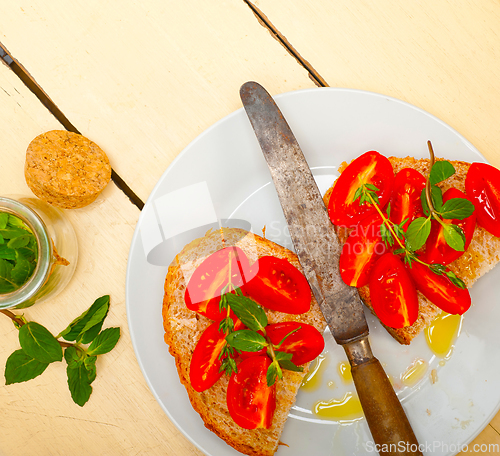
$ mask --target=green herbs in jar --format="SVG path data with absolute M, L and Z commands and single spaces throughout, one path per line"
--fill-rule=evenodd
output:
M 27 282 L 34 272 L 38 259 L 38 247 L 36 238 L 28 226 L 17 216 L 4 212 L 0 212 L 0 294 L 5 294 L 10 293 L 18 289 Z

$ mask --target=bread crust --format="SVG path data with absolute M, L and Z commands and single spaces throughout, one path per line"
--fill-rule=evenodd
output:
M 500 259 L 500 238 L 496 237 L 481 227 L 476 225 L 472 240 L 468 248 L 463 255 L 449 265 L 450 269 L 465 282 L 469 289 L 475 281 L 494 267 Z M 419 304 L 419 316 L 412 326 L 397 329 L 384 326 L 395 339 L 402 344 L 407 345 L 431 323 L 431 321 L 442 311 L 419 292 L 417 292 Z M 453 187 L 465 193 L 465 179 L 471 163 L 449 160 L 455 168 L 455 174 L 438 185 L 444 192 Z M 429 173 L 430 159 L 416 159 L 412 157 L 401 158 L 395 157 L 389 157 L 395 174 L 405 168 L 412 168 L 420 172 L 426 177 Z M 371 304 L 369 288 L 367 285 L 358 289 L 361 298 L 365 304 L 376 317 Z M 350 231 L 345 227 L 336 227 L 337 233 L 341 242 L 345 242 Z M 327 208 L 334 185 L 324 194 L 324 201 Z M 339 172 L 343 171 L 348 165 L 345 161 L 339 168 Z M 439 158 L 435 160 L 445 160 Z
M 192 274 L 207 256 L 226 246 L 236 245 L 245 252 L 251 264 L 262 256 L 269 255 L 286 259 L 301 271 L 297 257 L 294 253 L 260 236 L 238 229 L 224 228 L 220 231 L 210 231 L 202 238 L 192 241 L 178 254 L 169 268 L 164 285 L 163 320 L 165 332 L 165 341 L 169 347 L 169 351 L 175 359 L 180 381 L 185 387 L 192 405 L 204 421 L 205 426 L 238 451 L 253 456 L 272 456 L 279 446 L 279 439 L 290 410 L 295 401 L 297 392 L 309 367 L 309 363 L 305 365 L 303 373 L 284 370 L 284 378 L 277 382 L 276 398 L 277 404 L 271 428 L 250 430 L 239 427 L 230 417 L 226 404 L 226 392 L 229 379 L 225 374 L 210 388 L 202 392 L 194 391 L 189 380 L 189 367 L 193 351 L 204 330 L 210 325 L 212 321 L 188 309 L 184 301 L 185 288 Z M 301 315 L 286 314 L 265 309 L 270 324 L 285 321 L 298 321 L 314 325 L 322 334 L 326 326 L 325 321 L 317 303 L 312 295 L 311 311 Z

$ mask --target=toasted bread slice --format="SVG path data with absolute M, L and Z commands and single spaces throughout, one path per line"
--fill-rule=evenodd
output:
M 449 265 L 450 269 L 465 282 L 469 289 L 475 281 L 494 267 L 500 259 L 500 238 L 494 236 L 477 224 L 469 247 L 463 255 Z M 385 326 L 388 332 L 399 342 L 406 345 L 429 325 L 441 311 L 418 291 L 419 309 L 419 315 L 413 326 L 397 329 Z M 465 180 L 470 164 L 462 161 L 450 161 L 456 170 L 455 174 L 438 185 L 442 188 L 443 192 L 452 187 L 465 192 Z M 413 168 L 427 176 L 429 172 L 429 159 L 417 159 L 410 157 L 403 158 L 389 157 L 395 174 L 405 168 Z M 359 293 L 362 299 L 369 309 L 375 314 L 371 305 L 369 288 L 367 285 L 359 288 Z M 345 242 L 349 233 L 344 227 L 336 227 L 341 242 Z M 324 194 L 324 201 L 327 208 L 334 185 Z M 339 169 L 340 173 L 347 167 L 348 163 L 343 163 Z
M 284 371 L 283 379 L 277 382 L 276 407 L 271 428 L 248 430 L 240 427 L 231 419 L 226 404 L 226 392 L 229 379 L 225 374 L 210 388 L 202 392 L 195 391 L 190 384 L 189 377 L 190 362 L 196 344 L 204 330 L 210 325 L 212 321 L 188 309 L 184 301 L 185 289 L 193 272 L 207 256 L 226 246 L 236 245 L 244 251 L 252 263 L 262 256 L 270 255 L 286 259 L 300 270 L 300 265 L 294 253 L 257 235 L 238 229 L 224 228 L 220 231 L 209 231 L 205 237 L 192 241 L 178 254 L 169 268 L 165 283 L 165 291 L 163 305 L 163 320 L 165 332 L 165 341 L 169 346 L 169 351 L 175 358 L 180 380 L 186 389 L 193 408 L 200 414 L 207 428 L 211 430 L 237 450 L 245 454 L 259 456 L 271 456 L 277 451 L 281 434 L 289 412 L 295 401 L 297 392 L 308 369 L 308 364 L 303 366 L 304 372 Z M 326 326 L 324 319 L 317 303 L 312 296 L 311 310 L 305 314 L 293 315 L 273 311 L 265 309 L 270 324 L 285 321 L 298 321 L 314 325 L 322 334 Z

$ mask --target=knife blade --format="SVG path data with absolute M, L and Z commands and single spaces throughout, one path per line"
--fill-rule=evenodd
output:
M 378 359 L 374 357 L 368 339 L 369 330 L 357 288 L 346 285 L 341 279 L 339 270 L 340 244 L 313 176 L 297 141 L 284 117 L 272 98 L 262 86 L 251 81 L 241 85 L 240 96 L 269 168 L 283 211 L 294 247 L 305 275 L 333 336 L 338 344 L 342 345 L 350 362 L 353 379 L 365 416 L 377 449 L 384 449 L 383 454 L 421 455 L 420 447 L 404 411 Z

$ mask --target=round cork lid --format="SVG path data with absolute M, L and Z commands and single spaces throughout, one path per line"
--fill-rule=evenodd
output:
M 110 181 L 111 175 L 111 167 L 107 156 L 99 146 L 84 136 L 64 130 L 54 130 L 42 134 L 33 139 L 27 148 L 25 167 L 25 176 L 27 184 L 37 197 L 55 206 L 68 209 L 84 207 L 94 201 Z

